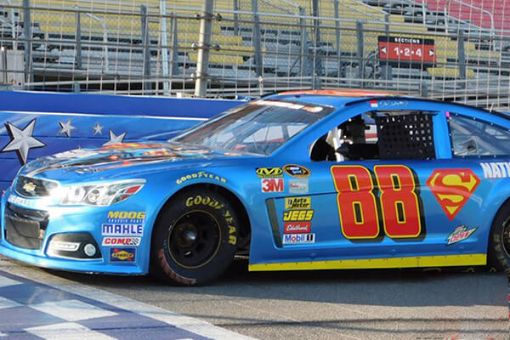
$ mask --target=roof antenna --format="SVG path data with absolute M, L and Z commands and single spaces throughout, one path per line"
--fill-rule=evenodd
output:
M 494 109 L 494 103 L 492 103 L 490 107 L 489 111 L 492 113 Z

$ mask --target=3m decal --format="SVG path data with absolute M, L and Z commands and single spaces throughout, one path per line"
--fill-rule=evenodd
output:
M 311 197 L 307 196 L 308 197 L 289 197 L 285 198 L 285 208 L 286 210 L 297 209 L 307 209 L 311 208 Z
M 285 211 L 283 220 L 284 222 L 288 222 L 293 221 L 291 222 L 304 221 L 311 221 L 313 217 L 314 213 L 314 210 L 310 209 L 306 209 L 308 210 L 297 210 Z
M 208 206 L 215 209 L 220 209 L 224 207 L 224 205 L 219 202 L 208 196 L 204 196 L 199 195 L 186 198 L 185 203 L 186 206 L 189 207 L 200 205 L 204 206 Z
M 305 178 L 309 176 L 310 176 L 311 172 L 308 168 L 298 165 L 293 164 L 289 164 L 284 166 L 283 169 L 287 174 L 293 177 L 301 178 Z
M 285 244 L 306 244 L 315 243 L 315 234 L 311 233 L 307 234 L 284 234 L 283 236 L 282 243 Z
M 289 180 L 289 193 L 294 194 L 307 194 L 309 191 L 309 184 L 308 179 L 296 179 L 292 180 Z
M 331 171 L 337 195 L 337 200 L 341 230 L 346 239 L 372 239 L 379 236 L 381 225 L 384 229 L 386 236 L 393 238 L 408 238 L 420 236 L 422 229 L 419 197 L 416 193 L 416 185 L 413 172 L 408 167 L 401 165 L 374 166 L 375 180 L 367 168 L 360 166 L 332 166 Z M 378 182 L 380 193 L 376 198 L 374 181 Z M 380 204 L 382 216 L 379 216 L 379 211 L 377 207 L 377 200 Z
M 136 248 L 114 248 L 110 249 L 110 262 L 134 262 L 136 258 Z
M 220 176 L 209 173 L 203 171 L 199 171 L 199 172 L 186 175 L 176 180 L 176 184 L 180 185 L 181 184 L 187 181 L 201 178 L 214 180 L 222 183 L 226 183 L 227 181 L 226 179 Z
M 463 225 L 458 227 L 448 236 L 447 241 L 447 245 L 449 245 L 465 240 L 471 236 L 478 228 L 477 227 L 470 229 L 469 229 L 465 226 Z
M 439 169 L 433 171 L 427 182 L 427 184 L 440 205 L 449 219 L 453 220 L 458 213 L 460 212 L 480 183 L 479 179 L 471 169 Z
M 263 193 L 276 192 L 283 192 L 284 190 L 284 179 L 282 178 L 264 178 L 266 179 L 261 179 L 261 189 Z
M 139 246 L 141 242 L 141 238 L 139 237 L 104 237 L 102 243 L 103 246 L 135 246 L 135 247 Z
M 282 168 L 278 167 L 274 167 L 270 168 L 258 168 L 256 169 L 256 173 L 259 178 L 276 178 L 283 177 L 283 172 Z
M 483 162 L 479 164 L 482 166 L 483 173 L 485 178 L 490 179 L 509 178 L 510 176 L 510 162 Z
M 310 233 L 311 231 L 311 222 L 285 222 L 284 225 L 284 234 L 297 234 Z

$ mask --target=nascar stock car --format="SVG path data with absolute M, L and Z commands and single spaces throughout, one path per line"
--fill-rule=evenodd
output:
M 83 272 L 142 275 L 150 272 L 170 282 L 185 285 L 203 284 L 221 275 L 239 253 L 249 254 L 249 269 L 254 271 L 461 266 L 483 265 L 492 261 L 504 268 L 510 268 L 510 120 L 503 114 L 465 106 L 409 97 L 337 90 L 290 92 L 255 100 L 204 123 L 165 143 L 128 143 L 108 145 L 98 149 L 80 149 L 38 159 L 24 166 L 2 198 L 0 254 L 41 267 Z

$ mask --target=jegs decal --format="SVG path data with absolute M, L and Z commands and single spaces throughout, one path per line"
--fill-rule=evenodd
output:
M 470 169 L 435 169 L 426 183 L 449 219 L 453 220 L 458 213 L 460 212 L 480 183 L 480 181 L 476 174 Z

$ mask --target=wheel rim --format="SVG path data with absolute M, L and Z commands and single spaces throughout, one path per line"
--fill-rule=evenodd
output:
M 508 258 L 509 256 L 510 258 L 510 222 L 507 222 L 504 227 L 502 233 L 502 238 L 503 248 Z
M 171 229 L 168 238 L 169 249 L 168 250 L 170 255 L 177 264 L 185 268 L 195 268 L 203 266 L 212 260 L 219 249 L 221 237 L 221 231 L 219 223 L 211 214 L 201 211 L 194 211 L 186 214 L 179 218 Z

